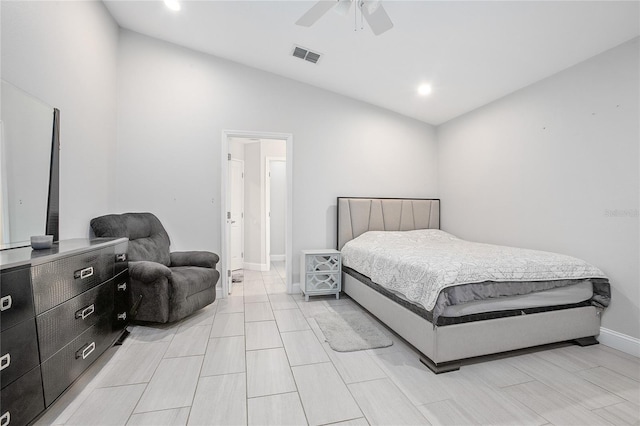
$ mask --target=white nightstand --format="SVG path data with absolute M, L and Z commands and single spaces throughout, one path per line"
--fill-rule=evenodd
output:
M 301 290 L 305 296 L 305 300 L 308 301 L 310 296 L 317 295 L 335 294 L 338 300 L 341 289 L 341 253 L 337 250 L 325 249 L 323 250 L 303 250 L 301 253 L 301 265 L 300 269 L 301 279 Z

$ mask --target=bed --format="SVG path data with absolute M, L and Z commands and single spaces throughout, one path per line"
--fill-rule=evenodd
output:
M 492 354 L 563 341 L 574 341 L 582 346 L 598 343 L 595 337 L 599 334 L 601 311 L 609 304 L 610 292 L 608 279 L 598 269 L 578 259 L 551 253 L 466 242 L 440 230 L 440 199 L 406 199 L 339 197 L 337 202 L 338 222 L 337 248 L 343 252 L 343 291 L 421 352 L 421 361 L 436 374 L 459 369 L 462 360 Z M 429 259 L 426 266 L 419 265 L 422 259 Z M 549 262 L 543 269 L 540 262 Z

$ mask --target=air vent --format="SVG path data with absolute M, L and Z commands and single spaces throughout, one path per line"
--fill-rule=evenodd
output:
M 318 62 L 321 57 L 321 54 L 314 52 L 302 47 L 294 45 L 293 51 L 292 52 L 292 56 L 302 59 L 315 64 Z
M 302 48 L 296 46 L 294 47 L 293 56 L 301 59 L 305 59 L 306 55 L 307 55 L 308 51 Z
M 309 51 L 304 59 L 315 64 L 316 63 L 317 63 L 320 58 L 320 55 L 317 53 Z

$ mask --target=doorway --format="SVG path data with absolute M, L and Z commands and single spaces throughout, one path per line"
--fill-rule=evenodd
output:
M 291 198 L 292 186 L 292 135 L 258 132 L 232 131 L 223 131 L 221 171 L 222 219 L 221 275 L 222 291 L 221 297 L 227 297 L 233 290 L 234 281 L 240 281 L 243 272 L 253 276 L 257 273 L 264 274 L 273 269 L 285 277 L 286 291 L 291 294 L 292 284 L 291 276 L 292 218 Z

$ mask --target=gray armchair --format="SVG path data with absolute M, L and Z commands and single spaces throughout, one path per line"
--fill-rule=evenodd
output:
M 97 237 L 122 237 L 129 238 L 128 253 L 129 264 L 130 298 L 131 303 L 143 295 L 135 320 L 163 323 L 177 321 L 214 302 L 216 295 L 215 287 L 220 275 L 216 268 L 219 257 L 214 253 L 202 251 L 169 252 L 170 238 L 157 217 L 150 213 L 125 213 L 102 216 L 91 220 L 90 226 Z

